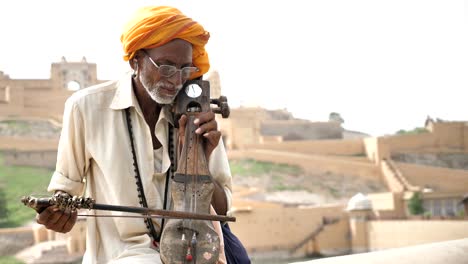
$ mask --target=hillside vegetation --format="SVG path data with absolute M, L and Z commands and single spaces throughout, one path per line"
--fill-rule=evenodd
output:
M 441 167 L 445 168 L 454 169 L 468 170 L 468 153 L 448 153 L 443 152 L 439 153 L 396 153 L 392 155 L 392 159 L 398 162 L 402 162 L 415 164 L 429 166 Z
M 30 221 L 34 220 L 35 215 L 35 211 L 23 205 L 20 201 L 22 196 L 25 196 L 33 194 L 37 196 L 47 194 L 46 189 L 49 183 L 53 171 L 38 168 L 17 166 L 5 166 L 2 158 L 0 154 L 0 191 L 5 199 L 3 211 L 6 212 L 6 217 L 2 216 L 0 219 L 0 228 L 7 227 L 15 227 L 23 225 Z
M 233 177 L 233 184 L 248 187 L 258 188 L 261 192 L 250 198 L 255 199 L 262 199 L 280 201 L 287 203 L 309 203 L 314 204 L 345 201 L 354 195 L 359 192 L 365 193 L 380 192 L 388 191 L 385 186 L 377 177 L 375 180 L 364 179 L 359 176 L 339 174 L 328 172 L 305 172 L 300 167 L 283 164 L 279 164 L 257 161 L 250 159 L 243 159 L 239 160 L 231 160 L 230 164 Z M 310 199 L 304 199 L 307 195 Z

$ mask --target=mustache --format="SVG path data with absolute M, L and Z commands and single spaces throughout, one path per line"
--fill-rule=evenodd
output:
M 182 84 L 176 85 L 170 84 L 172 83 L 163 82 L 159 82 L 156 84 L 156 88 L 161 88 L 171 90 L 179 90 L 181 89 L 183 85 Z

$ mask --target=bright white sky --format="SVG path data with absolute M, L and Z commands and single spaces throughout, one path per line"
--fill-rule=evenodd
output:
M 287 109 L 297 117 L 317 121 L 326 121 L 330 112 L 339 112 L 345 120 L 344 127 L 377 136 L 423 125 L 427 116 L 449 120 L 468 120 L 466 108 L 468 95 L 468 59 L 467 55 L 468 7 L 467 1 L 396 0 L 386 1 L 375 0 L 263 1 L 242 0 L 230 1 L 145 1 L 141 0 L 123 1 L 89 0 L 72 1 L 58 0 L 11 0 L 0 2 L 0 29 L 1 35 L 0 70 L 14 78 L 49 78 L 50 64 L 64 56 L 70 61 L 78 61 L 84 55 L 89 62 L 98 63 L 98 79 L 115 79 L 130 68 L 123 62 L 120 35 L 123 24 L 136 8 L 151 4 L 175 6 L 194 19 L 202 23 L 211 36 L 207 49 L 210 56 L 212 68 L 220 72 L 223 94 L 228 97 L 231 107 L 259 105 L 271 109 Z

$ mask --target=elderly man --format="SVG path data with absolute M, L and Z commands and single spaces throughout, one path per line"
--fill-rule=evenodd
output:
M 209 62 L 205 47 L 210 34 L 199 24 L 172 7 L 146 7 L 138 10 L 126 27 L 121 37 L 125 56 L 134 72 L 119 80 L 101 84 L 78 91 L 67 100 L 63 118 L 63 128 L 59 143 L 57 164 L 48 189 L 52 192 L 62 192 L 72 195 L 80 195 L 84 192 L 98 202 L 117 205 L 140 206 L 158 209 L 169 209 L 171 201 L 167 182 L 171 166 L 169 134 L 174 124 L 169 107 L 186 80 L 199 78 L 209 70 Z M 87 219 L 87 244 L 82 263 L 161 263 L 157 248 L 165 220 L 158 219 L 93 217 Z M 229 211 L 231 202 L 231 176 L 227 158 L 213 112 L 204 112 L 193 122 L 199 128 L 194 131 L 205 139 L 205 154 L 209 161 L 209 170 L 216 182 L 212 205 L 218 214 L 225 214 Z M 78 215 L 53 207 L 49 207 L 37 216 L 37 222 L 56 232 L 69 232 L 74 224 Z M 187 120 L 186 115 L 179 119 L 180 132 L 184 130 Z M 94 211 L 97 217 L 103 212 Z M 222 253 L 219 261 L 224 262 Z M 113 213 L 117 216 L 123 213 Z

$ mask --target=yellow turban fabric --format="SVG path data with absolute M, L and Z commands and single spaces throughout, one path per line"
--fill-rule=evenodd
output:
M 125 61 L 131 60 L 134 56 L 136 51 L 140 49 L 149 49 L 161 46 L 176 38 L 185 40 L 191 43 L 193 47 L 192 63 L 201 70 L 195 73 L 191 77 L 192 79 L 201 76 L 208 71 L 210 66 L 207 52 L 205 50 L 205 46 L 210 37 L 209 32 L 205 31 L 202 25 L 183 14 L 176 8 L 165 6 L 139 8 L 124 28 L 124 32 L 121 36 L 121 41 L 123 45 Z

